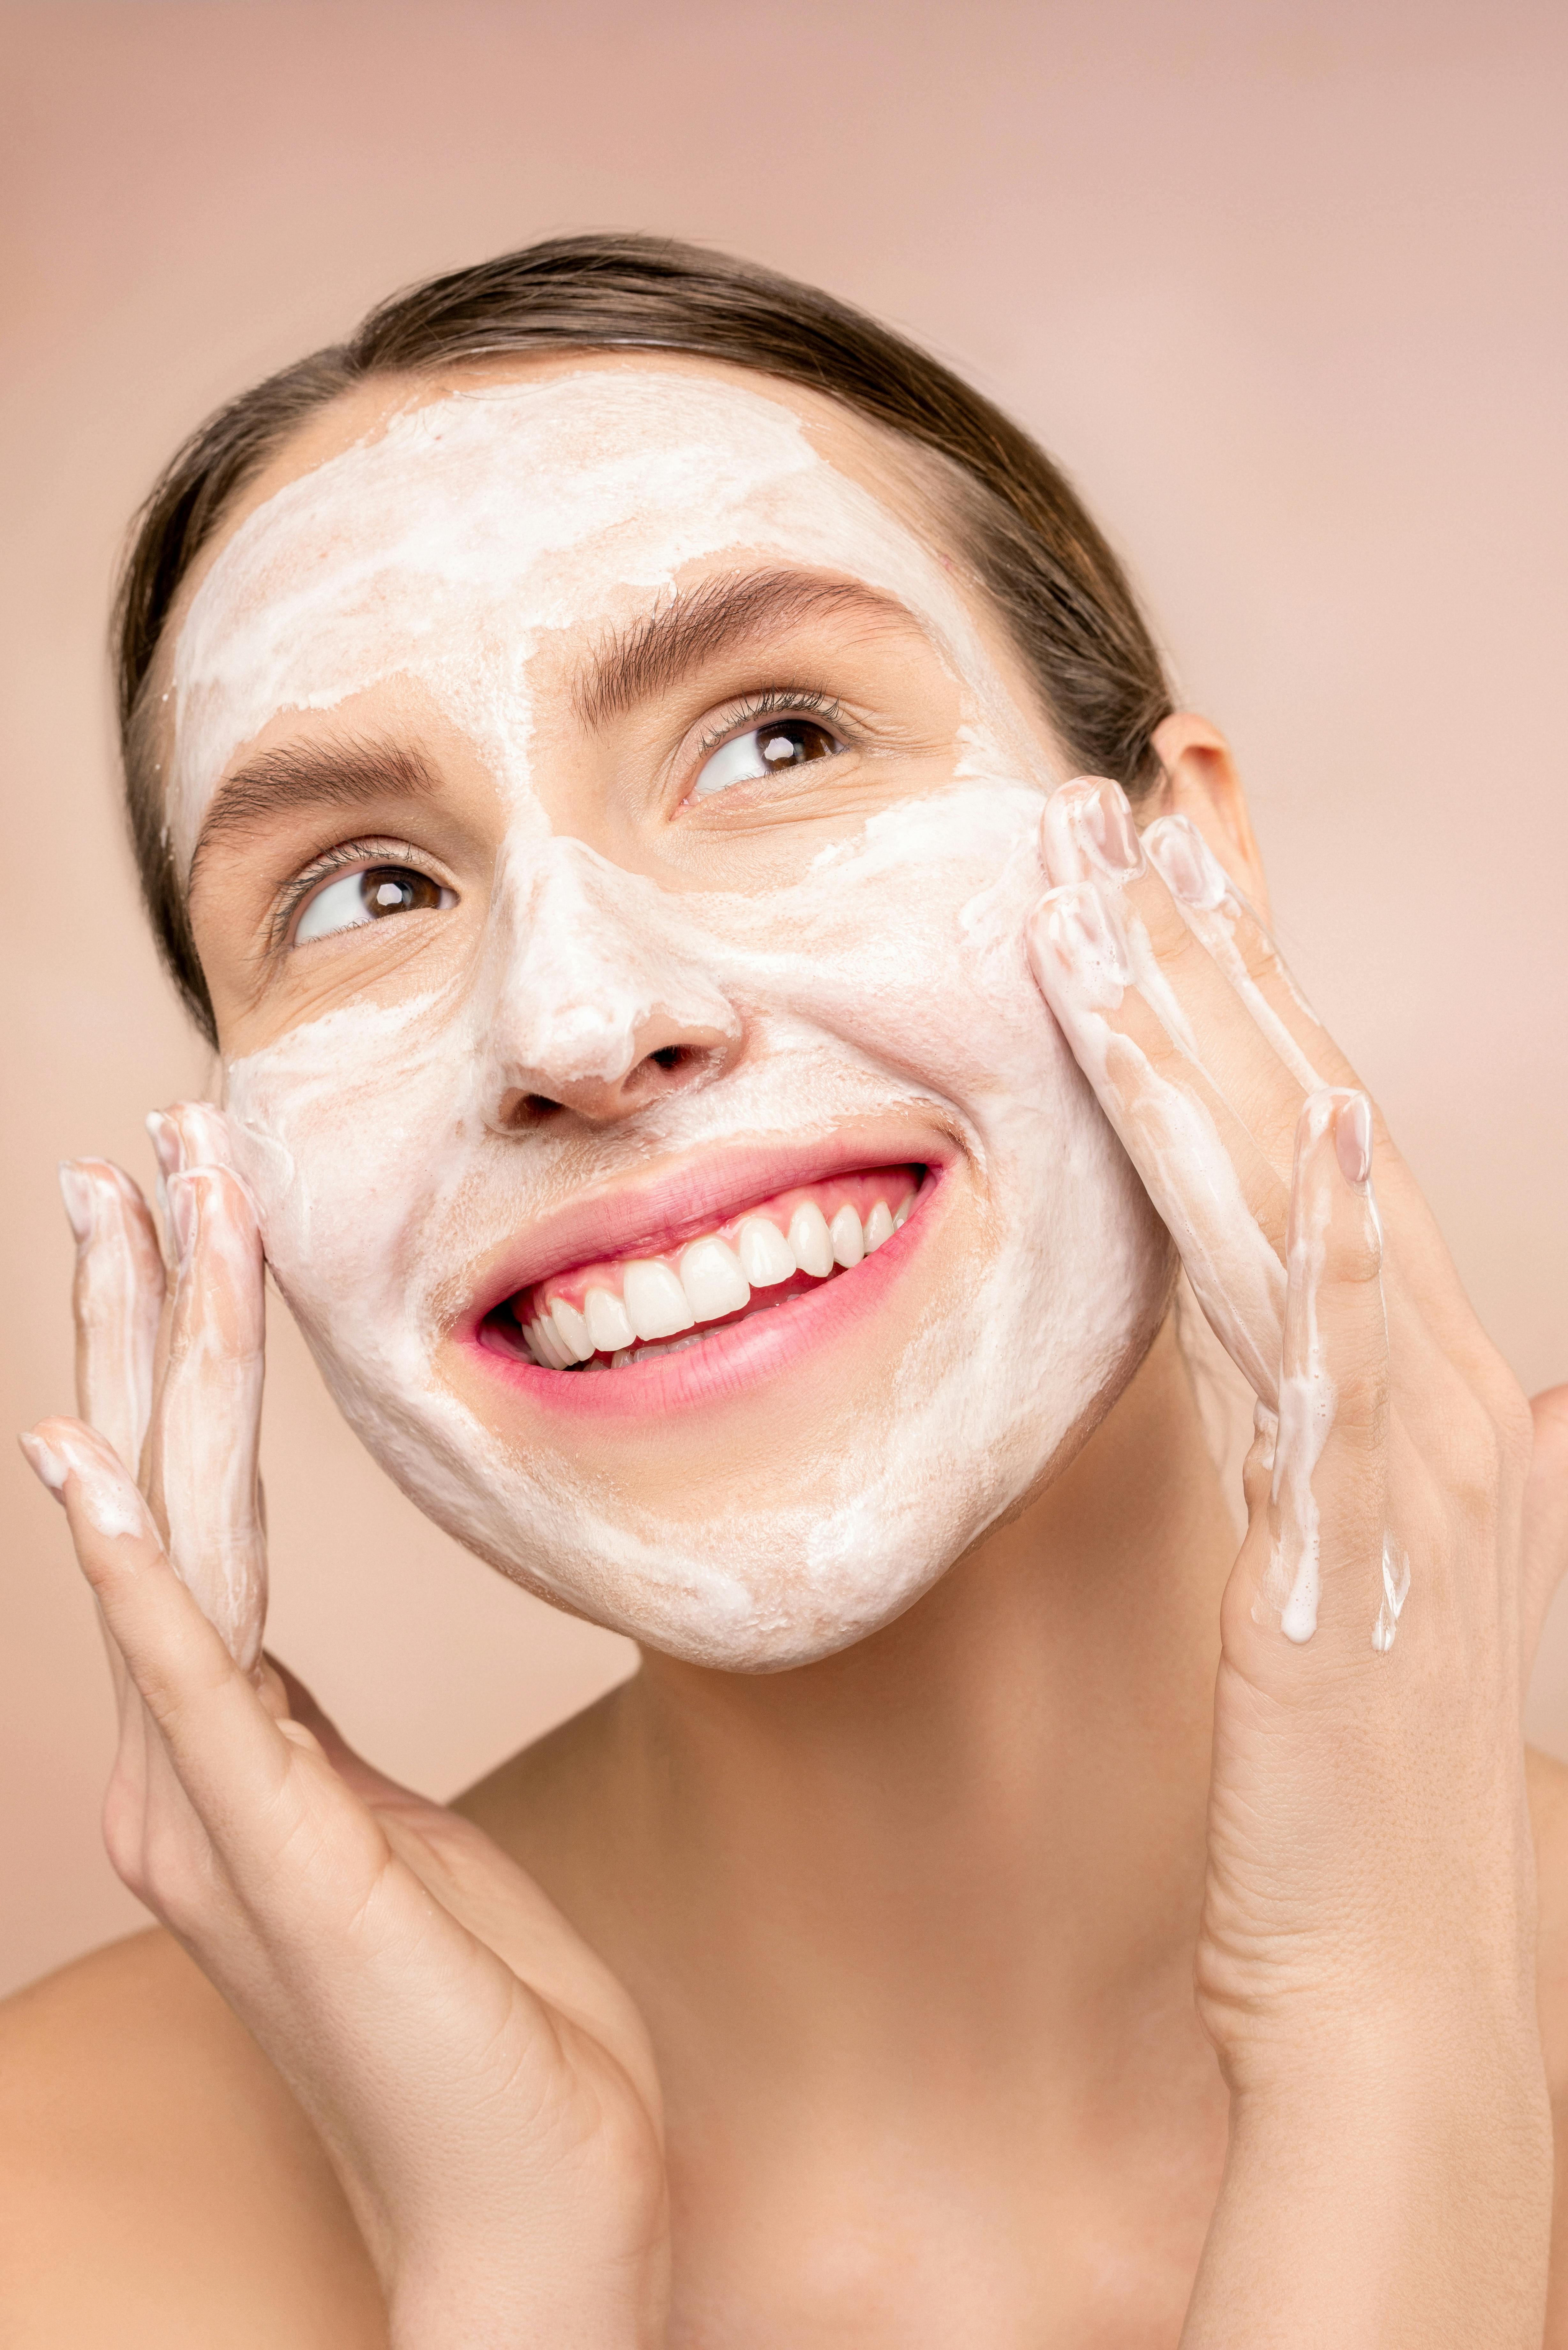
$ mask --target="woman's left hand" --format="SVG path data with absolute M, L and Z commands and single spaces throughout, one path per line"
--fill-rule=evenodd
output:
M 1297 993 L 1262 925 L 1189 820 L 1163 816 L 1140 839 L 1116 784 L 1079 780 L 1052 796 L 1042 828 L 1049 889 L 1030 928 L 1037 981 L 1171 1233 L 1207 1317 L 1258 1396 L 1257 1433 L 1245 1477 L 1249 1527 L 1223 1601 L 1198 1997 L 1233 2096 L 1230 2160 L 1183 2338 L 1192 2350 L 1223 2344 L 1537 2347 L 1543 2313 L 1553 2154 L 1535 2012 L 1533 1865 L 1524 1789 L 1521 1705 L 1543 1616 L 1568 1549 L 1568 1389 L 1530 1406 L 1473 1315 L 1426 1204 L 1349 1066 Z

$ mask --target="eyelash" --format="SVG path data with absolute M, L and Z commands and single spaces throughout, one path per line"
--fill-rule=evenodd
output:
M 420 872 L 431 870 L 407 844 L 388 839 L 364 839 L 340 844 L 320 855 L 286 884 L 278 899 L 271 926 L 270 945 L 276 950 L 285 944 L 295 914 L 321 882 L 336 872 L 377 860 L 407 865 Z M 814 717 L 836 733 L 843 730 L 838 700 L 816 689 L 792 691 L 768 689 L 746 697 L 703 734 L 693 754 L 697 767 L 736 734 L 783 714 Z
M 815 718 L 836 733 L 842 732 L 839 702 L 818 690 L 790 691 L 769 689 L 742 700 L 701 738 L 694 754 L 699 764 L 732 737 L 771 718 L 786 714 Z
M 321 855 L 286 884 L 278 899 L 272 920 L 269 945 L 275 951 L 286 944 L 289 928 L 296 912 L 319 884 L 334 873 L 363 864 L 380 863 L 404 865 L 436 880 L 441 879 L 408 844 L 382 837 L 339 844 Z

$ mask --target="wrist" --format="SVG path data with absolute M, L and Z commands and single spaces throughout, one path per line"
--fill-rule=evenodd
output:
M 399 2287 L 388 2303 L 388 2350 L 537 2350 L 545 2344 L 553 2350 L 663 2350 L 663 2322 L 639 2315 L 621 2296 L 602 2296 L 589 2283 L 581 2293 L 483 2288 L 470 2276 L 425 2277 Z
M 1533 1983 L 1485 1986 L 1471 1981 L 1446 1993 L 1432 1988 L 1418 1998 L 1315 2002 L 1314 2011 L 1251 2021 L 1220 2043 L 1219 2054 L 1231 2097 L 1233 2120 L 1245 2114 L 1265 2124 L 1274 2116 L 1301 2126 L 1321 2113 L 1325 2126 L 1342 2126 L 1358 2113 L 1392 2119 L 1406 2109 L 1439 2113 L 1449 2106 L 1475 2117 L 1492 2107 L 1544 2099 L 1543 2063 Z
M 1233 2091 L 1227 2164 L 1184 2333 L 1183 2350 L 1234 2350 L 1331 2342 L 1347 2350 L 1538 2350 L 1543 2316 L 1552 2181 L 1552 2132 L 1534 2029 L 1449 2024 L 1426 2015 L 1383 2019 L 1383 2031 L 1324 2036 L 1319 2048 Z
M 656 2254 L 629 2263 L 596 2257 L 587 2246 L 538 2243 L 523 2257 L 515 2241 L 462 2241 L 455 2230 L 452 2241 L 401 2263 L 386 2283 L 389 2350 L 663 2350 L 667 2300 L 667 2262 Z

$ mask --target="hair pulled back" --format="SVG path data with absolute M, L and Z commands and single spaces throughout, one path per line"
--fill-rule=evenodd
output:
M 213 1014 L 166 827 L 147 687 L 163 629 L 182 580 L 234 497 L 310 414 L 366 380 L 537 349 L 651 348 L 725 361 L 812 389 L 943 459 L 958 491 L 954 537 L 1012 635 L 1063 743 L 1078 767 L 1116 777 L 1136 795 L 1158 775 L 1150 735 L 1172 705 L 1159 657 L 1120 564 L 1062 472 L 1014 422 L 933 358 L 847 304 L 760 266 L 680 242 L 623 234 L 558 238 L 431 279 L 377 306 L 350 338 L 281 370 L 224 405 L 191 436 L 162 473 L 136 519 L 115 602 L 114 654 L 128 817 L 147 909 L 165 965 L 205 1035 L 215 1043 Z

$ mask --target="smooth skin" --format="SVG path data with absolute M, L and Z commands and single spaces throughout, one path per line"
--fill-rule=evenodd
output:
M 1568 1549 L 1568 1393 L 1528 1407 L 1475 1323 L 1415 1187 L 1378 1124 L 1368 1193 L 1336 1148 L 1359 1087 L 1244 911 L 1238 937 L 1258 989 L 1336 1097 L 1298 1151 L 1307 1093 L 1148 859 L 1115 864 L 1126 809 L 1105 785 L 1068 804 L 1081 856 L 1046 827 L 1034 970 L 1071 1040 L 1082 1015 L 1058 918 L 1073 891 L 1143 924 L 1197 1049 L 1179 1054 L 1142 987 L 1113 1014 L 1176 1085 L 1223 1106 L 1247 1208 L 1283 1257 L 1290 1215 L 1328 1203 L 1322 1331 L 1341 1405 L 1314 1482 L 1325 1535 L 1319 1630 L 1300 1647 L 1253 1613 L 1271 1544 L 1269 1476 L 1253 1452 L 1241 1556 L 1171 1325 L 1068 1471 L 888 1629 L 816 1666 L 753 1679 L 649 1656 L 637 1678 L 444 1811 L 360 1762 L 281 1667 L 242 1669 L 212 1627 L 219 1562 L 260 1534 L 219 1513 L 170 1561 L 157 1496 L 196 1401 L 244 1398 L 261 1313 L 261 1246 L 202 1112 L 175 1114 L 169 1187 L 173 1263 L 154 1377 L 146 1503 L 120 1459 L 144 1456 L 119 1398 L 164 1275 L 150 1215 L 124 1178 L 96 1164 L 82 1274 L 81 1418 L 36 1431 L 120 1667 L 121 1742 L 105 1814 L 110 1857 L 168 1929 L 99 1955 L 13 2002 L 5 2024 L 7 2324 L 36 2344 L 759 2345 L 1521 2345 L 1568 2343 L 1568 2306 L 1545 2321 L 1552 2153 L 1547 2093 L 1568 2079 L 1568 1797 L 1554 1768 L 1538 1772 L 1543 2055 L 1520 1705 L 1542 1615 Z M 1160 730 L 1168 782 L 1146 816 L 1188 816 L 1252 903 L 1262 885 L 1229 754 L 1212 728 L 1184 715 Z M 1372 1648 L 1386 1523 L 1415 1562 L 1394 1648 Z M 1195 1171 L 1142 1158 L 1123 1096 L 1101 1095 L 1161 1207 Z

